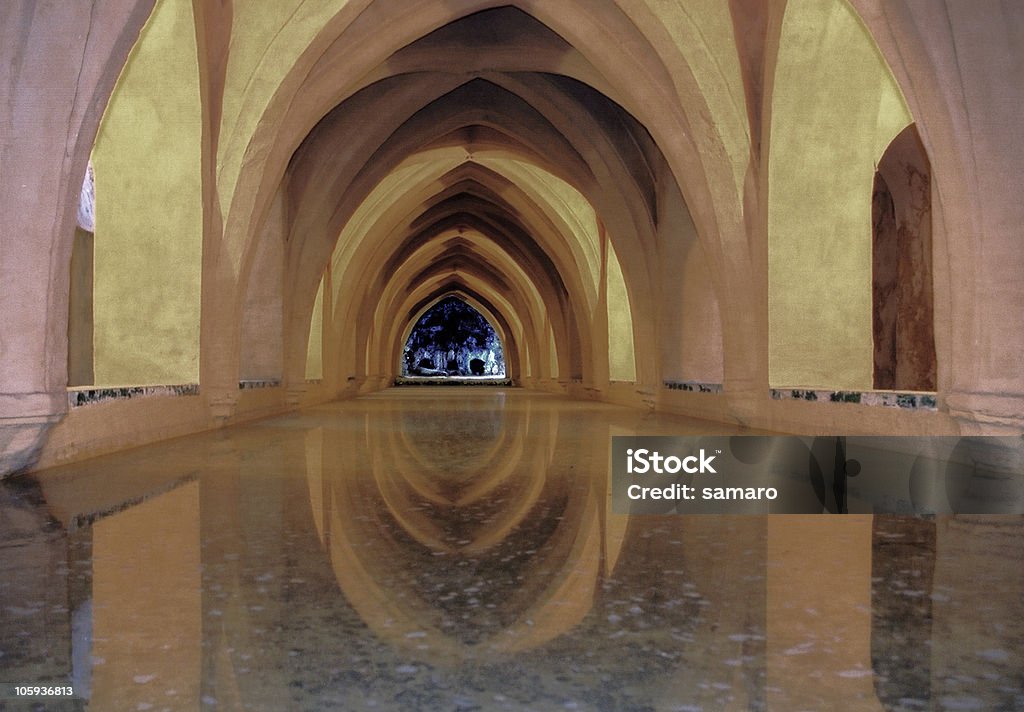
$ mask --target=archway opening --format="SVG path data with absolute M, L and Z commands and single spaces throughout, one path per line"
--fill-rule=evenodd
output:
M 403 351 L 401 371 L 403 377 L 453 379 L 477 378 L 482 379 L 504 378 L 506 374 L 504 349 L 499 335 L 485 317 L 468 303 L 455 296 L 447 296 L 431 307 L 417 320 L 406 341 Z
M 937 364 L 934 339 L 934 320 L 932 263 L 931 166 L 914 124 L 909 124 L 889 145 L 878 163 L 873 190 L 873 247 L 872 254 L 874 374 L 874 388 L 884 390 L 936 391 Z

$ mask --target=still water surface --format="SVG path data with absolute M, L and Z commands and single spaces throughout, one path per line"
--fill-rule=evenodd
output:
M 89 461 L 9 483 L 0 488 L 0 682 L 74 686 L 80 700 L 38 702 L 37 709 L 144 710 L 878 710 L 1024 710 L 1024 523 L 1021 518 L 822 516 L 636 516 L 611 514 L 607 489 L 610 436 L 728 434 L 724 426 L 513 390 L 424 388 L 396 390 Z M 7 699 L 7 709 L 33 709 L 32 703 Z

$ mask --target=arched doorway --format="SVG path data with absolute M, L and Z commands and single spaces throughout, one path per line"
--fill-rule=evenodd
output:
M 504 349 L 499 335 L 485 317 L 468 303 L 455 296 L 447 296 L 424 312 L 413 326 L 404 346 L 401 367 L 402 377 L 453 378 L 504 378 L 506 374 Z

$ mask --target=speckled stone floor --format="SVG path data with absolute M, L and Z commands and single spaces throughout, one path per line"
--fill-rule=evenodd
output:
M 1024 710 L 1024 523 L 1019 517 L 721 516 L 622 516 L 608 508 L 610 435 L 729 433 L 721 426 L 511 389 L 400 389 L 93 460 L 0 485 L 0 683 L 75 685 L 79 700 L 0 700 L 4 709 L 181 710 L 809 710 Z

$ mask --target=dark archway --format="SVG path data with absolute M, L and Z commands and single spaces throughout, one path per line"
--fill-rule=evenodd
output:
M 408 377 L 491 377 L 504 378 L 506 374 L 503 344 L 495 329 L 480 312 L 458 297 L 448 296 L 438 302 L 424 313 L 413 327 L 403 350 L 402 375 Z
M 915 127 L 912 123 L 893 140 L 880 160 L 875 177 L 873 200 L 873 289 L 874 385 L 875 389 L 929 391 L 936 391 L 936 364 L 932 276 L 931 167 Z

